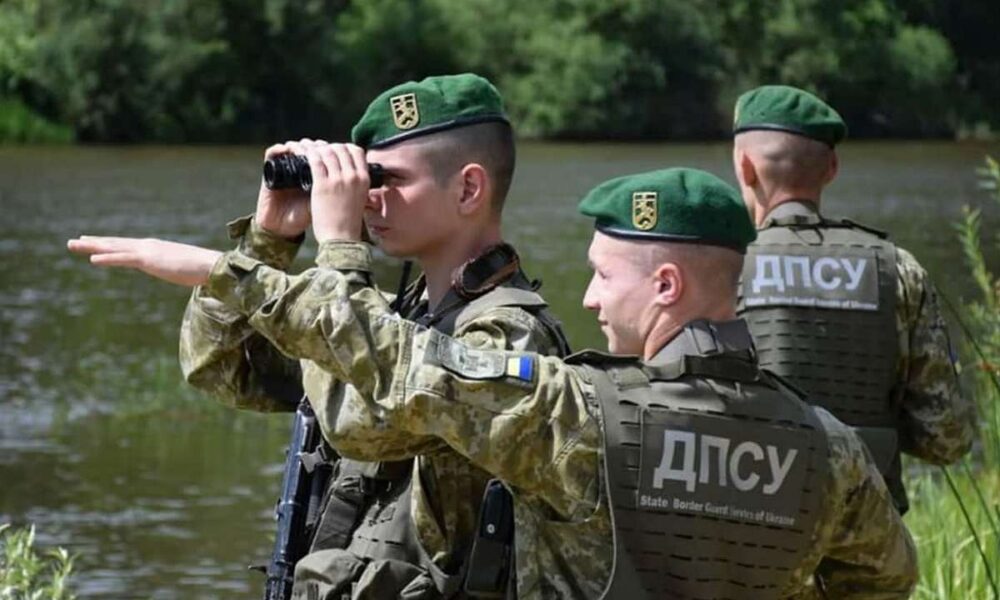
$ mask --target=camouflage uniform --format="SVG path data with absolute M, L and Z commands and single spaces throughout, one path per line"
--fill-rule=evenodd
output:
M 323 361 L 287 352 L 261 315 L 247 315 L 214 299 L 205 288 L 196 288 L 188 305 L 181 331 L 180 355 L 183 372 L 190 383 L 234 407 L 265 411 L 293 410 L 304 389 L 327 439 L 340 451 L 337 433 L 344 419 L 354 422 L 345 412 L 366 402 L 353 386 L 340 384 Z M 476 527 L 480 500 L 490 475 L 451 449 L 441 440 L 429 438 L 399 446 L 380 454 L 378 460 L 397 460 L 418 457 L 411 498 L 413 519 L 421 545 L 438 567 L 446 569 L 459 540 L 468 540 Z M 495 307 L 461 325 L 454 335 L 472 347 L 554 353 L 561 351 L 557 341 L 532 313 L 517 307 Z M 269 234 L 248 217 L 230 224 L 230 236 L 239 239 L 239 254 L 259 260 L 277 274 L 289 268 L 300 244 Z M 365 245 L 325 245 L 315 259 L 320 269 L 370 270 L 370 252 Z M 316 572 L 329 568 L 361 571 L 357 560 L 326 550 L 302 561 Z M 389 575 L 376 573 L 377 565 L 371 565 L 356 593 L 361 597 L 378 597 L 385 594 L 382 581 Z M 453 310 L 468 303 L 451 291 L 440 304 L 443 310 Z M 415 301 L 407 317 L 426 316 L 426 302 Z M 378 419 L 368 419 L 366 427 L 375 428 Z M 383 307 L 388 301 L 375 291 Z M 350 446 L 341 453 L 352 456 Z M 363 595 L 366 584 L 370 595 Z
M 936 292 L 927 273 L 907 250 L 897 247 L 898 296 L 896 317 L 900 351 L 897 373 L 901 385 L 899 433 L 902 451 L 934 464 L 946 464 L 956 461 L 970 450 L 975 434 L 975 409 L 971 399 L 961 393 L 946 325 L 941 313 Z
M 608 579 L 612 560 L 610 517 L 602 477 L 602 430 L 591 408 L 597 393 L 582 371 L 555 358 L 479 351 L 392 314 L 382 296 L 370 286 L 368 250 L 360 244 L 330 242 L 322 244 L 321 253 L 351 253 L 359 259 L 349 270 L 313 269 L 292 277 L 237 252 L 228 253 L 216 265 L 204 292 L 244 315 L 286 355 L 308 359 L 335 376 L 357 386 L 358 395 L 342 398 L 337 421 L 326 432 L 333 444 L 346 455 L 367 460 L 397 457 L 416 448 L 434 448 L 442 441 L 480 467 L 506 481 L 515 494 L 517 589 L 519 598 L 599 598 Z M 916 577 L 913 545 L 892 505 L 885 486 L 856 436 L 840 423 L 820 411 L 829 438 L 831 467 L 835 474 L 815 541 L 787 590 L 787 597 L 822 597 L 812 583 L 812 572 L 822 574 L 829 598 L 902 598 L 908 595 Z M 865 526 L 876 519 L 883 527 Z

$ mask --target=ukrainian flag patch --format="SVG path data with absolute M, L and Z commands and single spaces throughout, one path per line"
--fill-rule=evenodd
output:
M 529 382 L 533 380 L 534 368 L 534 362 L 530 356 L 523 355 L 521 356 L 509 357 L 507 360 L 506 372 L 507 376 Z

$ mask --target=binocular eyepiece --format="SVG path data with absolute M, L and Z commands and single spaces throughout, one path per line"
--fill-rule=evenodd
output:
M 263 168 L 263 176 L 266 187 L 270 189 L 288 189 L 297 187 L 307 192 L 311 190 L 313 181 L 308 160 L 303 156 L 291 154 L 284 154 L 264 161 Z M 382 165 L 375 163 L 367 163 L 371 188 L 381 187 L 384 182 L 384 171 Z

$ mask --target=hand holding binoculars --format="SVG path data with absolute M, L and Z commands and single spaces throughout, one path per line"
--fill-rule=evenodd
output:
M 288 189 L 297 187 L 307 192 L 311 190 L 313 181 L 310 167 L 308 161 L 304 156 L 292 154 L 285 154 L 266 160 L 263 165 L 263 174 L 265 185 L 269 190 Z M 382 187 L 384 180 L 384 171 L 382 165 L 375 163 L 367 163 L 371 188 Z

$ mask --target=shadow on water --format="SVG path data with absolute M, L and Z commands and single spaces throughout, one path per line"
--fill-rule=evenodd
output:
M 289 422 L 286 416 L 252 414 L 226 409 L 184 386 L 176 364 L 177 334 L 187 292 L 132 274 L 93 269 L 64 250 L 65 239 L 83 233 L 163 237 L 226 249 L 225 221 L 253 210 L 261 150 L 244 148 L 0 148 L 0 419 L 0 522 L 37 523 L 41 543 L 64 545 L 78 555 L 75 582 L 82 597 L 156 598 L 243 597 L 260 588 L 260 576 L 245 571 L 246 564 L 263 560 L 269 549 L 273 508 Z M 727 145 L 522 144 L 518 174 L 506 211 L 506 235 L 521 251 L 528 274 L 545 280 L 543 291 L 566 325 L 576 348 L 604 345 L 598 330 L 579 303 L 589 275 L 585 258 L 591 225 L 576 215 L 576 201 L 592 186 L 612 176 L 669 166 L 705 167 L 732 181 Z M 973 174 L 986 152 L 1000 153 L 997 147 L 940 143 L 865 143 L 845 146 L 841 152 L 842 173 L 825 198 L 828 214 L 843 214 L 892 231 L 896 241 L 913 251 L 947 293 L 956 300 L 971 290 L 950 223 L 959 217 L 961 204 L 984 205 Z M 381 283 L 394 291 L 398 264 L 385 260 Z M 987 208 L 983 232 L 995 231 L 1000 216 Z M 296 267 L 307 268 L 315 249 L 307 244 Z

